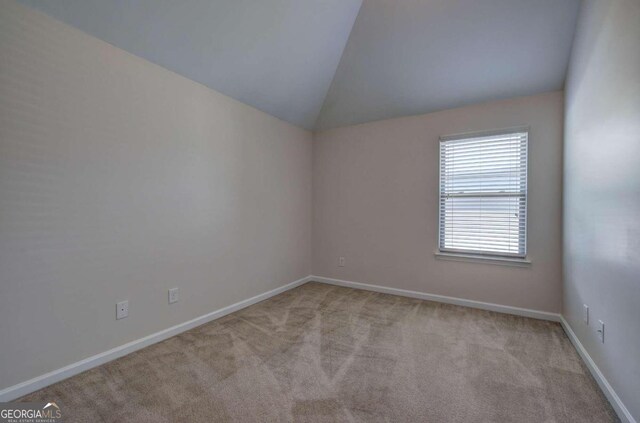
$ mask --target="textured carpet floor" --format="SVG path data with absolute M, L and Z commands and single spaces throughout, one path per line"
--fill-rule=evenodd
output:
M 491 312 L 321 284 L 313 282 L 26 396 L 23 401 L 54 401 L 60 405 L 66 422 L 221 422 L 286 421 L 335 422 L 605 422 L 618 420 L 559 324 Z

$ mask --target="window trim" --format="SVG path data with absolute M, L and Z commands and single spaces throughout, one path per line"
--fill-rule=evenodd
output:
M 531 267 L 531 261 L 529 257 L 515 257 L 509 256 L 509 257 L 493 255 L 485 255 L 462 253 L 443 252 L 436 250 L 434 253 L 435 258 L 440 260 L 464 262 L 468 262 L 488 264 L 515 267 Z
M 528 126 L 517 126 L 491 130 L 458 133 L 440 136 L 438 144 L 438 173 L 439 177 L 438 190 L 438 230 L 437 243 L 435 255 L 438 258 L 456 260 L 458 258 L 465 261 L 479 261 L 498 264 L 500 262 L 504 262 L 521 263 L 525 265 L 530 265 L 528 254 L 529 194 L 530 166 L 529 165 L 529 147 L 531 139 L 531 128 Z M 448 249 L 441 248 L 442 214 L 441 200 L 442 174 L 442 168 L 441 143 L 447 141 L 452 141 L 469 138 L 493 136 L 509 134 L 519 132 L 523 132 L 527 133 L 526 153 L 526 190 L 525 188 L 526 209 L 524 227 L 524 254 L 514 254 L 494 252 L 486 252 L 470 250 Z

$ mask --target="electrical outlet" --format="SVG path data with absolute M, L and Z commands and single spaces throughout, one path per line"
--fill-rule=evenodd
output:
M 605 342 L 605 326 L 603 321 L 599 320 L 598 319 L 598 323 L 599 325 L 597 330 L 600 341 L 603 343 Z
M 585 324 L 589 325 L 589 308 L 587 304 L 583 304 L 583 320 Z
M 116 305 L 116 318 L 117 320 L 122 319 L 128 317 L 129 308 L 129 304 L 128 300 L 124 300 L 126 301 L 118 302 Z
M 170 288 L 168 292 L 168 298 L 169 304 L 175 303 L 178 302 L 179 298 L 179 289 L 177 288 Z
M 344 267 L 346 262 L 346 261 L 345 257 L 339 257 L 338 262 L 338 266 L 340 267 Z

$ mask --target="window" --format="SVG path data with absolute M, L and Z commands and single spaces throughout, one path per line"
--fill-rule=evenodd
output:
M 444 137 L 440 138 L 440 179 L 439 248 L 441 252 L 518 257 L 524 258 L 526 254 L 527 166 L 528 130 L 522 129 L 472 135 Z

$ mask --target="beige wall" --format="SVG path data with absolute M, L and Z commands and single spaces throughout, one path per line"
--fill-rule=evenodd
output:
M 312 135 L 10 1 L 0 1 L 0 389 L 288 283 L 310 274 L 311 169 Z M 115 302 L 130 299 L 130 318 L 115 321 Z M 168 306 L 167 288 L 180 287 L 181 301 Z
M 552 312 L 561 310 L 561 172 L 563 97 L 562 91 L 547 94 L 488 103 L 413 117 L 393 119 L 336 129 L 317 134 L 314 141 L 313 254 L 312 274 L 320 276 Z M 530 162 L 528 248 L 531 268 L 518 268 L 476 263 L 444 261 L 433 256 L 437 246 L 438 221 L 439 135 L 495 129 L 530 124 L 529 158 Z M 339 255 L 347 258 L 345 267 L 337 267 Z
M 598 367 L 636 420 L 640 420 L 640 0 L 585 0 L 582 6 L 566 88 L 564 251 L 564 315 Z M 596 331 L 598 319 L 605 322 L 605 344 L 599 342 Z M 589 304 L 591 324 L 587 325 L 582 320 L 583 304 Z

